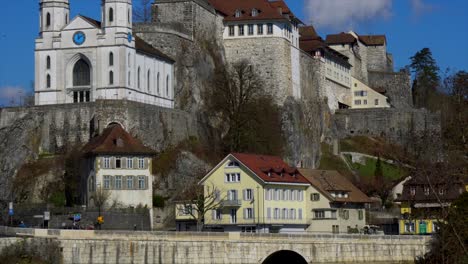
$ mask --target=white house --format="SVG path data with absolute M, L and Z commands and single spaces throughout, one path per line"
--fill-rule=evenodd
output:
M 124 99 L 171 108 L 174 106 L 174 61 L 164 54 L 132 34 L 132 0 L 102 0 L 102 22 L 81 15 L 69 20 L 70 9 L 68 0 L 40 0 L 40 33 L 35 44 L 35 101 L 36 105 L 90 102 L 100 99 Z

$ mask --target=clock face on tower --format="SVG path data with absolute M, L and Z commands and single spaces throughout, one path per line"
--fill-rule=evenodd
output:
M 76 45 L 81 45 L 85 42 L 86 38 L 85 34 L 83 32 L 79 31 L 80 32 L 76 32 L 73 36 L 73 40 Z

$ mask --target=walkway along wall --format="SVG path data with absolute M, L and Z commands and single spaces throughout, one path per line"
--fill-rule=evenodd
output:
M 415 257 L 423 255 L 428 249 L 428 243 L 431 237 L 417 236 L 398 236 L 328 235 L 306 234 L 302 235 L 223 233 L 155 232 L 121 232 L 99 231 L 49 230 L 9 228 L 0 226 L 0 235 L 27 236 L 26 240 L 53 238 L 59 241 L 61 249 L 63 263 L 140 263 L 177 264 L 181 263 L 206 264 L 211 263 L 248 264 L 261 263 L 270 255 L 281 250 L 289 250 L 298 253 L 309 263 L 341 263 L 364 262 L 373 263 L 377 262 L 394 263 L 405 261 L 413 261 Z M 2 238 L 0 242 L 0 250 L 22 239 Z

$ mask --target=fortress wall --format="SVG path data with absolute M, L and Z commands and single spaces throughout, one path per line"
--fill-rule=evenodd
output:
M 373 88 L 382 88 L 386 90 L 385 94 L 389 99 L 392 106 L 396 108 L 403 109 L 413 108 L 412 95 L 410 81 L 410 75 L 404 71 L 396 72 L 369 71 L 369 86 Z

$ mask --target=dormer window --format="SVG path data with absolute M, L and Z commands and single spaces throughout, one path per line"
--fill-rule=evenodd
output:
M 258 16 L 258 12 L 259 13 L 257 9 L 253 8 L 255 9 L 252 9 L 252 14 L 251 12 L 252 17 L 254 17 Z
M 239 167 L 239 163 L 235 161 L 230 161 L 227 166 L 228 167 Z
M 410 194 L 413 196 L 415 196 L 416 191 L 415 187 L 410 187 Z
M 242 13 L 242 11 L 240 10 L 236 10 L 235 12 L 235 16 L 236 18 L 241 17 Z
M 271 176 L 271 172 L 269 172 L 267 173 L 270 178 Z
M 427 197 L 428 194 L 429 196 L 430 190 L 428 186 L 425 186 L 424 189 L 424 193 Z
M 116 157 L 115 160 L 115 168 L 121 168 L 122 166 L 122 161 L 121 157 Z
M 113 141 L 114 145 L 116 145 L 118 147 L 123 147 L 123 140 L 120 138 L 115 139 Z

